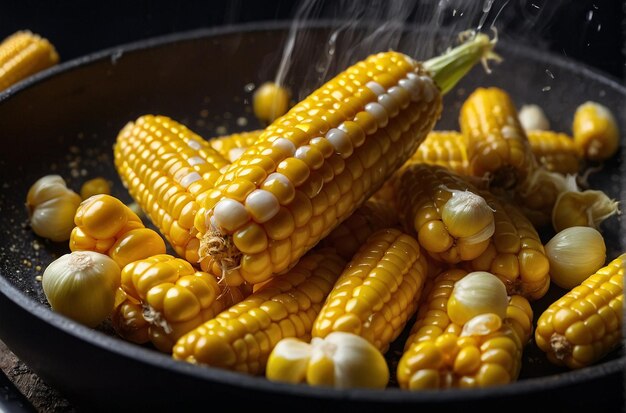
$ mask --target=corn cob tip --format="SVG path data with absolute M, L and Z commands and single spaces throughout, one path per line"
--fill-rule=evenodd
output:
M 232 236 L 223 234 L 212 226 L 201 239 L 198 251 L 201 262 L 204 258 L 209 257 L 217 263 L 221 271 L 222 275 L 220 280 L 224 280 L 227 272 L 239 268 L 242 254 L 235 245 L 233 241 Z
M 442 55 L 428 60 L 423 63 L 424 68 L 430 72 L 432 78 L 444 94 L 451 90 L 469 71 L 475 65 L 480 61 L 487 73 L 491 72 L 488 63 L 489 59 L 498 62 L 503 59 L 493 51 L 493 49 L 498 39 L 496 31 L 492 40 L 488 35 L 481 33 L 477 33 L 473 31 L 465 31 L 460 34 L 459 39 L 463 42 L 458 46 L 451 49 Z

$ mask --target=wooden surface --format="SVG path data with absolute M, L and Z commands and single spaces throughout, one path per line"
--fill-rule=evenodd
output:
M 51 412 L 77 412 L 65 398 L 59 393 L 48 385 L 40 378 L 35 374 L 10 351 L 4 343 L 0 340 L 0 367 L 17 388 L 28 400 L 38 412 L 46 413 Z M 0 413 L 3 407 L 0 404 Z

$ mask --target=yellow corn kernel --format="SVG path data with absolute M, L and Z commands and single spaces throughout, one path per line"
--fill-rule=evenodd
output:
M 423 163 L 437 165 L 444 167 L 451 170 L 460 175 L 469 175 L 469 165 L 467 151 L 467 144 L 464 135 L 456 131 L 431 131 L 424 141 L 418 148 L 411 158 L 407 163 Z
M 81 187 L 80 194 L 82 199 L 84 200 L 94 195 L 103 194 L 110 194 L 111 188 L 109 181 L 102 177 L 98 177 L 87 181 L 83 183 Z
M 427 274 L 426 261 L 420 252 L 420 247 L 415 239 L 397 229 L 383 229 L 372 234 L 358 251 L 339 278 L 315 321 L 312 334 L 313 337 L 325 337 L 334 332 L 339 331 L 356 334 L 371 342 L 380 352 L 386 352 L 390 344 L 400 333 L 415 310 Z
M 241 156 L 246 149 L 254 144 L 263 131 L 264 130 L 255 130 L 255 131 L 236 133 L 230 135 L 218 137 L 209 140 L 211 147 L 217 151 L 222 157 L 230 162 L 233 162 Z
M 320 246 L 334 248 L 345 260 L 350 260 L 372 234 L 380 229 L 393 227 L 398 221 L 396 211 L 385 203 L 369 200 L 358 209 L 349 217 L 338 226 L 326 237 L 321 241 Z
M 283 87 L 273 82 L 266 82 L 259 87 L 254 93 L 253 98 L 253 111 L 256 117 L 263 122 L 270 123 L 287 112 L 289 107 L 290 95 L 289 91 Z
M 571 137 L 563 133 L 545 130 L 535 130 L 526 132 L 533 153 L 539 164 L 544 166 L 549 171 L 564 174 L 574 174 L 578 173 L 581 165 L 582 157 L 582 152 Z
M 535 160 L 525 132 L 520 123 L 515 106 L 507 93 L 500 89 L 493 87 L 491 88 L 477 88 L 466 100 L 461 108 L 460 117 L 461 131 L 466 139 L 470 175 L 489 179 L 493 186 L 509 189 L 514 187 L 526 178 L 529 173 L 535 166 Z
M 623 283 L 626 254 L 622 254 L 591 276 L 551 305 L 539 318 L 535 332 L 535 340 L 540 349 L 545 352 L 549 361 L 558 365 L 564 365 L 572 369 L 586 367 L 600 360 L 621 343 L 621 324 L 624 302 Z
M 572 126 L 574 141 L 588 159 L 598 161 L 607 159 L 611 157 L 616 153 L 619 146 L 620 137 L 616 121 L 609 108 L 596 102 L 588 101 L 579 106 L 574 115 L 574 120 Z
M 325 299 L 346 262 L 329 249 L 306 255 L 288 272 L 272 280 L 238 304 L 223 312 L 180 338 L 172 350 L 174 358 L 190 362 L 256 374 L 262 374 L 271 351 L 281 339 L 292 337 L 309 340 L 313 321 L 318 314 Z
M 199 241 L 195 237 L 194 221 L 199 208 L 198 201 L 206 197 L 207 192 L 220 174 L 219 170 L 229 163 L 206 142 L 184 126 L 166 117 L 146 115 L 127 125 L 119 134 L 114 149 L 116 167 L 124 184 L 128 188 L 131 195 L 146 213 L 180 256 L 191 262 L 198 262 Z
M 494 232 L 494 213 L 483 197 L 477 194 L 477 189 L 463 178 L 440 166 L 416 163 L 407 166 L 400 173 L 395 184 L 396 201 L 404 228 L 411 233 L 416 234 L 421 245 L 434 259 L 452 264 L 473 259 L 485 251 Z
M 19 31 L 0 42 L 0 91 L 1 91 L 26 78 L 40 71 L 48 68 L 54 65 L 59 61 L 59 57 L 53 45 L 46 39 L 29 31 Z
M 494 211 L 495 231 L 486 250 L 478 257 L 465 263 L 466 268 L 472 271 L 486 271 L 492 273 L 502 280 L 507 288 L 509 295 L 521 295 L 530 300 L 536 300 L 544 296 L 550 285 L 549 268 L 549 262 L 539 235 L 532 224 L 520 210 L 510 203 L 502 201 L 485 191 L 479 192 L 487 201 Z
M 159 351 L 170 352 L 177 339 L 202 323 L 213 318 L 219 313 L 243 299 L 236 287 L 221 289 L 213 275 L 196 271 L 187 261 L 164 254 L 133 262 L 123 268 L 121 278 L 121 287 L 127 297 L 116 309 L 113 316 L 113 325 L 117 333 L 125 339 L 141 344 L 150 341 Z
M 165 244 L 161 237 L 154 231 L 145 227 L 140 219 L 124 204 L 116 198 L 105 194 L 92 196 L 81 203 L 76 212 L 74 220 L 75 226 L 71 233 L 69 245 L 71 251 L 78 251 L 89 250 L 109 255 L 121 268 L 134 261 L 142 259 L 159 254 L 164 254 L 166 250 Z
M 511 296 L 505 319 L 497 315 L 488 313 L 474 317 L 463 325 L 455 325 L 450 319 L 446 311 L 448 301 L 456 283 L 468 273 L 459 269 L 452 269 L 442 273 L 433 280 L 427 294 L 421 302 L 418 312 L 417 319 L 405 344 L 405 348 L 397 369 L 397 379 L 401 388 L 415 390 L 462 387 L 484 387 L 507 384 L 516 380 L 520 371 L 523 348 L 530 336 L 532 329 L 532 310 L 527 300 L 520 296 Z

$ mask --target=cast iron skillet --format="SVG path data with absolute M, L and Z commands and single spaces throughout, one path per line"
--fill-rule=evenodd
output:
M 370 410 L 432 407 L 463 410 L 472 407 L 536 406 L 540 399 L 555 398 L 562 407 L 622 405 L 624 358 L 619 349 L 593 367 L 571 372 L 550 365 L 532 343 L 525 352 L 524 365 L 519 382 L 506 386 L 481 390 L 456 390 L 413 393 L 391 388 L 384 391 L 344 391 L 279 384 L 241 374 L 179 362 L 146 347 L 129 344 L 111 335 L 105 326 L 97 330 L 88 329 L 49 310 L 37 278 L 52 259 L 68 251 L 66 244 L 56 245 L 36 237 L 28 227 L 24 202 L 27 190 L 36 179 L 48 173 L 60 173 L 76 191 L 88 177 L 103 175 L 114 181 L 114 196 L 130 201 L 113 168 L 110 150 L 117 133 L 125 123 L 147 113 L 168 115 L 206 137 L 243 128 L 242 117 L 250 120 L 245 129 L 260 126 L 250 117 L 248 83 L 258 84 L 273 76 L 288 25 L 280 23 L 251 25 L 197 31 L 123 46 L 66 63 L 31 78 L 0 95 L 1 172 L 0 223 L 0 338 L 32 369 L 79 406 L 89 410 L 107 410 L 193 407 L 216 408 L 215 400 L 225 401 L 228 408 L 247 405 L 286 406 L 300 410 Z M 477 68 L 446 98 L 444 114 L 437 129 L 456 128 L 459 105 L 465 95 L 479 85 L 496 85 L 510 92 L 518 106 L 532 101 L 546 108 L 555 129 L 568 131 L 575 107 L 589 98 L 607 104 L 619 118 L 621 130 L 626 131 L 626 120 L 622 106 L 626 98 L 626 88 L 586 67 L 545 53 L 501 42 L 497 48 L 506 60 L 489 75 Z M 590 178 L 592 186 L 607 191 L 613 198 L 622 198 L 621 154 Z M 620 234 L 621 223 L 616 216 L 603 224 L 611 259 L 624 249 L 625 237 Z M 552 287 L 548 296 L 536 304 L 537 314 L 564 291 Z M 324 42 L 329 29 L 322 24 L 312 31 Z

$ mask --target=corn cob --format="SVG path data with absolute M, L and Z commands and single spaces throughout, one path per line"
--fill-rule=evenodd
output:
M 372 234 L 380 229 L 393 227 L 398 223 L 397 214 L 395 210 L 385 203 L 372 200 L 368 200 L 349 217 L 338 226 L 326 237 L 320 242 L 319 246 L 334 248 L 337 253 L 345 259 L 350 260 Z
M 116 198 L 105 194 L 92 196 L 81 203 L 76 212 L 74 220 L 75 226 L 71 233 L 69 245 L 71 251 L 93 251 L 108 255 L 122 268 L 132 262 L 166 252 L 165 244 L 159 234 L 149 228 L 145 228 L 141 220 L 124 204 Z
M 546 353 L 549 361 L 558 365 L 564 365 L 572 369 L 581 368 L 595 363 L 619 345 L 621 340 L 621 324 L 624 308 L 623 280 L 626 254 L 622 254 L 551 305 L 539 318 L 535 334 L 535 340 L 540 349 Z
M 416 234 L 421 246 L 435 259 L 452 264 L 476 258 L 485 251 L 494 232 L 494 215 L 491 209 L 473 186 L 462 178 L 441 166 L 415 163 L 403 168 L 395 184 L 396 201 L 404 228 L 410 233 Z
M 548 289 L 550 281 L 549 272 L 549 262 L 539 235 L 532 224 L 525 215 L 512 204 L 499 200 L 488 192 L 482 191 L 481 194 L 494 211 L 495 231 L 486 250 L 478 257 L 463 264 L 472 271 L 486 271 L 495 275 L 503 281 L 510 295 L 520 294 L 530 300 L 536 300 L 544 296 Z
M 454 131 L 432 131 L 418 148 L 411 158 L 407 163 L 422 163 L 438 165 L 447 168 L 460 175 L 468 175 L 469 171 L 469 166 L 467 154 L 467 146 L 465 138 L 460 132 Z
M 41 37 L 28 31 L 19 31 L 5 39 L 0 44 L 0 92 L 21 80 L 22 80 L 40 71 L 55 65 L 58 61 L 59 57 L 54 47 L 48 40 Z
M 208 143 L 182 125 L 166 117 L 146 115 L 125 126 L 119 134 L 114 149 L 116 167 L 124 184 L 129 190 L 131 195 L 144 210 L 179 255 L 194 264 L 199 260 L 198 254 L 199 240 L 195 238 L 193 222 L 203 196 L 212 185 L 220 174 L 219 169 L 229 164 Z
M 564 174 L 575 174 L 579 171 L 582 158 L 582 153 L 571 137 L 565 134 L 551 131 L 545 131 L 536 130 L 526 132 L 533 153 L 539 164 L 544 166 L 549 171 Z
M 213 138 L 209 142 L 212 148 L 216 150 L 222 157 L 230 162 L 233 162 L 240 157 L 247 148 L 254 145 L 254 144 L 263 131 L 264 130 L 256 130 L 254 131 L 237 133 L 225 136 Z
M 176 359 L 255 374 L 263 373 L 270 353 L 276 344 L 283 338 L 294 337 L 309 341 L 313 323 L 334 283 L 346 264 L 334 251 L 328 249 L 306 255 L 288 272 L 272 280 L 251 296 L 188 333 L 179 339 L 174 347 L 173 355 Z
M 390 344 L 401 332 L 409 318 L 413 315 L 427 274 L 426 262 L 415 239 L 397 229 L 382 229 L 369 237 L 342 273 L 328 297 L 313 326 L 312 337 L 325 337 L 332 332 L 339 331 L 360 335 L 373 344 L 382 353 L 386 352 Z
M 448 315 L 447 307 L 454 285 L 468 273 L 459 269 L 453 269 L 440 274 L 431 284 L 427 294 L 419 307 L 417 319 L 406 342 L 404 353 L 400 360 L 397 371 L 397 379 L 401 388 L 414 390 L 459 387 L 483 387 L 506 384 L 516 380 L 520 372 L 523 348 L 530 337 L 532 329 L 532 309 L 526 299 L 516 295 L 511 297 L 504 320 L 495 314 L 487 315 L 480 315 L 462 325 L 452 323 Z
M 213 318 L 222 311 L 240 301 L 242 297 L 236 287 L 221 289 L 214 276 L 203 272 L 197 272 L 187 261 L 163 254 L 131 263 L 124 268 L 121 275 L 121 287 L 126 295 L 126 299 L 116 309 L 113 316 L 113 325 L 117 333 L 125 339 L 141 344 L 150 341 L 162 352 L 170 352 L 176 340 L 202 323 Z
M 598 161 L 607 159 L 613 156 L 618 150 L 620 138 L 617 123 L 611 111 L 606 107 L 596 102 L 588 101 L 578 107 L 574 115 L 574 119 L 572 127 L 574 141 L 588 159 Z
M 441 113 L 441 94 L 433 79 L 446 91 L 478 60 L 489 56 L 492 44 L 486 36 L 478 35 L 475 39 L 425 64 L 432 77 L 416 62 L 402 54 L 391 52 L 374 55 L 343 72 L 273 123 L 261 135 L 256 143 L 228 168 L 218 181 L 215 188 L 206 195 L 196 216 L 195 227 L 201 240 L 200 255 L 202 268 L 221 271 L 252 284 L 258 283 L 286 270 L 364 202 L 416 149 Z
M 514 187 L 526 178 L 536 165 L 526 134 L 519 121 L 515 107 L 509 96 L 503 90 L 496 88 L 478 88 L 465 100 L 460 113 L 460 123 L 461 131 L 467 140 L 467 152 L 470 175 L 488 178 L 493 186 L 509 189 Z

